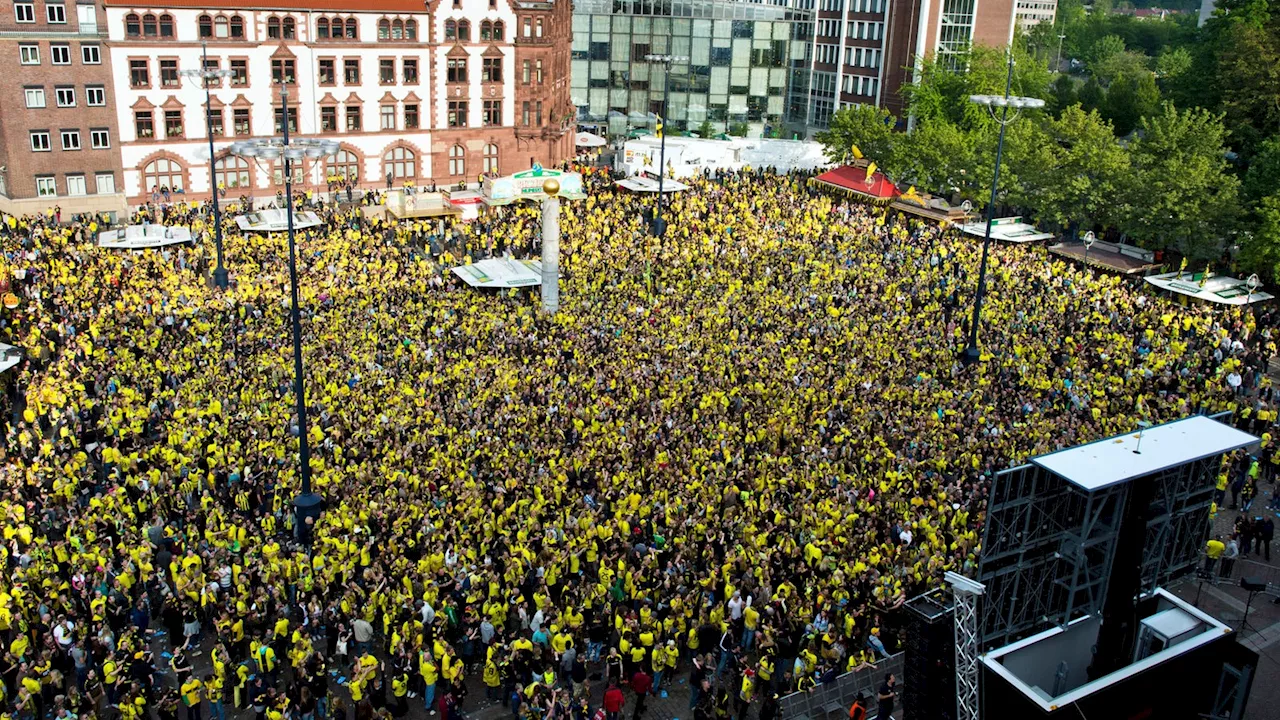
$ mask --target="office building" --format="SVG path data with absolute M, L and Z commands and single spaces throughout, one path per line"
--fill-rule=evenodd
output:
M 783 4 L 705 0 L 680 0 L 668 3 L 630 2 L 626 0 L 580 0 L 574 4 L 572 43 L 572 97 L 580 122 L 598 125 L 602 132 L 622 136 L 637 128 L 652 129 L 657 116 L 663 117 L 667 131 L 697 131 L 709 122 L 714 133 L 787 136 L 805 132 L 809 112 L 808 81 L 812 13 Z M 676 56 L 669 69 L 663 63 L 645 60 L 650 54 Z
M 0 210 L 14 214 L 41 212 L 58 205 L 66 215 L 84 212 L 122 212 L 125 200 L 120 192 L 121 173 L 111 62 L 105 46 L 100 13 L 93 4 L 19 0 L 0 16 L 0 56 L 4 59 L 0 82 Z
M 1053 24 L 1056 17 L 1057 0 L 1016 0 L 1016 15 L 1018 28 L 1025 31 L 1041 23 Z

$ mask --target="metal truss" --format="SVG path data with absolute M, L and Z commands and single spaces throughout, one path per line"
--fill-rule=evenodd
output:
M 978 603 L 985 590 L 982 585 L 953 572 L 946 572 L 946 579 L 951 585 L 954 604 L 954 623 L 957 720 L 980 720 L 979 688 L 979 642 Z
M 1163 471 L 1150 476 L 1150 481 L 1156 483 L 1155 495 L 1147 516 L 1147 529 L 1142 568 L 1142 592 L 1148 592 L 1194 570 L 1209 531 L 1209 512 L 1221 456 L 1214 456 Z

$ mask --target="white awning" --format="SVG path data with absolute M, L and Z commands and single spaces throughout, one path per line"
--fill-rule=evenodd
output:
M 272 208 L 241 215 L 236 217 L 237 224 L 242 231 L 251 232 L 283 232 L 288 230 L 288 223 L 287 212 L 283 209 Z M 317 226 L 321 224 L 319 217 L 312 211 L 294 211 L 293 216 L 293 223 L 295 231 Z
M 1175 272 L 1149 276 L 1144 279 L 1150 284 L 1167 291 L 1217 304 L 1238 306 L 1273 299 L 1274 295 L 1260 290 L 1260 284 L 1251 293 L 1246 280 L 1225 276 L 1211 276 L 1202 283 L 1198 277 L 1188 272 Z
M 587 132 L 577 132 L 575 140 L 576 146 L 590 148 L 603 146 L 607 144 L 607 140 L 599 135 Z
M 4 343 L 0 343 L 0 374 L 18 365 L 22 361 L 23 352 L 20 348 Z
M 1051 239 L 1055 236 L 1051 233 L 1042 232 L 1030 224 L 1022 222 L 1020 216 L 1005 218 L 1000 218 L 992 220 L 991 237 L 996 240 L 1014 243 L 1027 243 Z M 986 220 L 977 222 L 967 223 L 960 226 L 964 233 L 985 239 L 986 231 Z
M 540 260 L 521 260 L 506 257 L 486 259 L 473 264 L 455 267 L 450 270 L 472 287 L 489 288 L 505 288 L 541 285 L 541 274 L 542 268 Z
M 642 176 L 636 176 L 616 181 L 616 185 L 637 192 L 658 192 L 660 181 Z M 675 192 L 688 189 L 689 186 L 670 178 L 663 180 L 662 189 L 664 193 Z
M 182 226 L 145 225 L 132 225 L 120 230 L 113 230 L 101 232 L 98 237 L 99 247 L 114 249 L 142 249 L 162 247 L 167 245 L 191 242 L 192 238 L 190 228 Z

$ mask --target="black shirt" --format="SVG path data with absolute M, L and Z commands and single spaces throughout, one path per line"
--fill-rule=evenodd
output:
M 887 699 L 879 699 L 878 720 L 886 720 L 892 712 L 894 707 L 894 698 L 895 688 L 891 687 L 888 683 L 883 683 L 879 689 L 879 696 L 883 697 L 887 695 L 891 697 Z

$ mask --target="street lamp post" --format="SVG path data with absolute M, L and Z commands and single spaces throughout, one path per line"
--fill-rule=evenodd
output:
M 319 516 L 323 506 L 323 499 L 312 490 L 308 430 L 308 421 L 303 369 L 302 344 L 296 259 L 296 247 L 291 176 L 291 164 L 307 158 L 315 159 L 335 155 L 339 149 L 338 142 L 323 140 L 295 140 L 291 143 L 289 133 L 288 89 L 282 85 L 280 93 L 282 112 L 282 136 L 234 143 L 230 148 L 233 154 L 243 157 L 271 161 L 283 158 L 285 187 L 289 274 L 291 298 L 291 319 L 295 384 L 294 388 L 299 444 L 300 478 L 301 484 L 300 493 L 294 500 L 299 533 L 308 538 L 310 533 L 302 527 L 308 518 L 313 520 Z
M 653 224 L 653 234 L 660 239 L 664 236 L 666 224 L 663 216 L 665 165 L 665 146 L 666 130 L 662 128 L 660 136 L 660 155 L 658 189 L 655 216 Z M 659 63 L 664 65 L 664 85 L 662 113 L 669 116 L 668 108 L 670 79 L 670 68 L 673 63 L 685 62 L 689 59 L 683 56 L 651 54 L 645 56 L 646 61 L 653 63 Z M 660 118 L 660 126 L 665 122 Z
M 1096 234 L 1092 231 L 1087 231 L 1083 239 L 1083 244 L 1084 248 L 1083 261 L 1086 268 L 1088 263 L 1088 254 L 1089 250 L 1096 241 Z
M 1058 34 L 1059 44 L 1054 68 L 1055 72 L 1061 72 L 1061 54 L 1063 45 L 1066 35 L 1064 34 Z
M 1016 112 L 1013 118 L 1008 117 L 1011 106 L 1015 111 L 1044 107 L 1044 101 L 1036 98 L 1010 96 L 1014 64 L 1012 50 L 1009 54 L 1005 92 L 1003 96 L 981 95 L 970 96 L 971 102 L 988 108 L 1000 126 L 990 199 L 987 209 L 986 225 L 968 347 L 963 351 L 962 360 L 967 364 L 972 364 L 980 358 L 978 343 L 978 330 L 986 283 L 985 278 L 990 246 L 994 212 L 997 198 L 999 175 L 1006 127 L 1018 117 Z M 996 107 L 1003 109 L 1000 118 L 995 118 Z
M 228 286 L 228 275 L 223 258 L 222 234 L 218 190 L 215 180 L 216 174 L 212 125 L 210 81 L 230 78 L 233 74 L 231 70 L 209 69 L 207 62 L 207 44 L 202 42 L 202 69 L 188 69 L 180 72 L 183 77 L 201 80 L 206 94 L 205 108 L 206 112 L 206 133 L 208 137 L 209 165 L 209 181 L 213 211 L 213 219 L 216 253 L 216 265 L 213 276 L 215 286 L 225 290 Z

